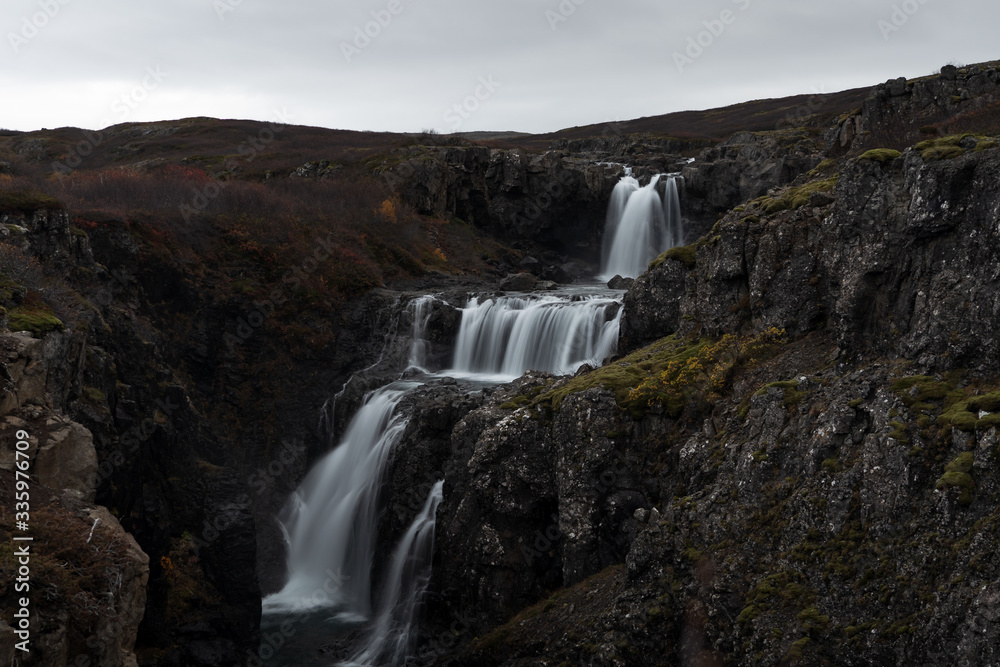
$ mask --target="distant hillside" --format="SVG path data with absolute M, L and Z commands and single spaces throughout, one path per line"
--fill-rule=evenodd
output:
M 717 109 L 678 112 L 626 121 L 602 123 L 564 129 L 552 133 L 532 135 L 496 142 L 505 147 L 544 148 L 559 140 L 570 140 L 621 134 L 645 134 L 722 141 L 738 131 L 765 131 L 787 126 L 828 127 L 831 119 L 860 108 L 871 88 L 858 88 L 838 93 L 807 95 L 751 101 Z

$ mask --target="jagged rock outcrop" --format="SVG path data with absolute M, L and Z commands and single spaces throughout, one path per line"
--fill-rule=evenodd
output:
M 440 582 L 430 600 L 431 618 L 474 618 L 473 627 L 484 630 L 553 588 L 573 584 L 623 559 L 635 531 L 634 511 L 645 504 L 638 479 L 629 471 L 628 454 L 615 445 L 622 419 L 609 393 L 595 390 L 571 396 L 551 421 L 539 420 L 514 405 L 552 385 L 554 377 L 531 372 L 512 384 L 478 397 L 455 387 L 420 389 L 403 401 L 414 416 L 394 461 L 389 487 L 392 511 L 382 523 L 379 540 L 389 545 L 421 506 L 428 490 L 439 479 L 446 479 L 444 503 L 439 510 L 438 549 L 441 556 L 435 567 L 435 582 Z
M 608 196 L 622 173 L 621 167 L 599 164 L 594 160 L 578 158 L 565 152 L 552 151 L 534 156 L 521 150 L 504 150 L 481 147 L 413 147 L 404 154 L 399 164 L 383 167 L 382 175 L 386 182 L 420 213 L 448 218 L 457 217 L 507 241 L 521 241 L 544 246 L 569 255 L 593 259 L 599 250 Z
M 835 331 L 844 351 L 857 355 L 863 350 L 913 359 L 928 369 L 963 365 L 985 371 L 1000 342 L 992 333 L 1000 310 L 997 300 L 997 213 L 1000 209 L 1000 193 L 995 176 L 1000 166 L 1000 152 L 994 149 L 977 152 L 973 149 L 951 160 L 925 161 L 918 150 L 908 150 L 902 157 L 883 163 L 868 159 L 847 162 L 833 192 L 837 203 L 820 207 L 806 206 L 764 217 L 759 207 L 731 213 L 686 257 L 676 253 L 639 278 L 627 294 L 621 336 L 626 350 L 675 332 L 717 335 L 728 331 L 775 326 L 797 335 L 825 325 Z
M 885 147 L 900 148 L 911 145 L 928 136 L 926 128 L 930 128 L 930 136 L 955 134 L 971 131 L 977 120 L 996 113 L 995 106 L 1000 100 L 1000 70 L 995 62 L 984 66 L 974 66 L 960 69 L 952 65 L 941 68 L 941 75 L 910 80 L 898 78 L 876 86 L 857 114 L 846 117 L 827 136 L 834 154 L 849 152 L 856 155 L 867 149 Z
M 763 195 L 771 188 L 782 186 L 814 168 L 820 160 L 816 138 L 801 130 L 782 130 L 762 133 L 741 132 L 717 145 L 702 152 L 694 162 L 683 169 L 685 189 L 685 215 L 703 219 L 713 218 L 717 212 L 726 211 L 742 203 Z

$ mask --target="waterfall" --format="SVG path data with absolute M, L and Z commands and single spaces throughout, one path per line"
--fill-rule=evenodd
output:
M 683 229 L 676 175 L 668 175 L 664 183 L 665 192 L 662 201 L 658 189 L 662 176 L 654 176 L 646 186 L 640 188 L 638 181 L 627 173 L 615 187 L 607 213 L 603 247 L 601 279 L 607 280 L 616 275 L 634 278 L 646 271 L 649 262 L 668 249 L 683 243 Z
M 411 301 L 407 306 L 412 318 L 411 348 L 409 357 L 407 370 L 416 370 L 427 374 L 427 356 L 429 349 L 429 342 L 425 339 L 427 326 L 433 312 L 432 305 L 436 300 L 434 296 L 423 296 Z
M 616 185 L 612 193 L 607 212 L 604 233 L 604 242 L 602 246 L 602 254 L 601 265 L 602 269 L 608 267 L 614 239 L 619 225 L 622 219 L 628 200 L 634 192 L 640 189 L 639 181 L 627 173 Z
M 543 297 L 505 297 L 484 300 L 472 299 L 463 311 L 455 352 L 453 367 L 447 375 L 471 376 L 500 381 L 516 378 L 528 370 L 540 370 L 560 374 L 572 374 L 585 363 L 597 366 L 616 350 L 621 311 L 617 301 L 593 297 L 575 300 L 568 297 L 547 296 Z
M 402 665 L 413 651 L 417 639 L 415 630 L 422 599 L 430 579 L 434 539 L 436 510 L 443 498 L 443 480 L 437 482 L 431 491 L 421 511 L 412 523 L 394 552 L 388 575 L 383 584 L 375 622 L 369 631 L 364 647 L 352 658 L 351 664 L 362 665 Z
M 341 619 L 360 620 L 369 617 L 371 604 L 370 579 L 377 527 L 378 497 L 385 466 L 393 447 L 406 426 L 406 420 L 395 413 L 395 408 L 406 393 L 418 385 L 414 383 L 393 383 L 371 393 L 350 423 L 340 444 L 316 464 L 293 494 L 279 518 L 288 544 L 288 581 L 281 591 L 268 596 L 263 601 L 263 613 L 290 613 L 328 607 L 338 612 Z M 343 582 L 332 595 L 316 595 L 325 592 L 331 578 Z

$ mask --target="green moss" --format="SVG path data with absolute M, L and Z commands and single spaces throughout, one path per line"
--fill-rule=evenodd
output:
M 911 376 L 900 379 L 891 385 L 891 390 L 898 395 L 905 405 L 912 409 L 919 403 L 925 403 L 931 400 L 939 400 L 948 397 L 953 388 L 950 384 L 940 381 L 928 376 Z
M 841 470 L 841 466 L 839 458 L 833 457 L 831 458 L 825 459 L 821 465 L 822 470 L 831 474 L 837 473 Z
M 958 146 L 942 146 L 928 149 L 921 152 L 922 156 L 925 161 L 932 161 L 953 159 L 964 155 L 964 149 Z
M 670 362 L 688 360 L 708 344 L 708 340 L 679 338 L 675 335 L 661 340 L 622 359 L 595 370 L 570 379 L 564 385 L 540 395 L 536 402 L 557 411 L 567 396 L 596 387 L 603 387 L 613 392 L 619 405 L 623 407 L 631 406 L 628 392 L 648 378 L 662 373 Z
M 821 161 L 814 169 L 809 172 L 809 176 L 818 176 L 831 171 L 837 166 L 837 161 L 831 158 L 826 158 Z
M 103 391 L 94 387 L 84 387 L 82 391 L 83 395 L 90 401 L 97 404 L 102 404 L 106 402 L 106 397 Z
M 787 188 L 779 197 L 762 197 L 754 202 L 763 207 L 766 213 L 772 214 L 787 210 L 793 210 L 808 205 L 812 193 L 822 193 L 831 192 L 835 189 L 839 176 L 836 175 L 828 179 L 816 181 L 800 186 Z
M 791 644 L 786 654 L 785 659 L 788 660 L 799 660 L 803 658 L 805 649 L 812 640 L 808 637 L 804 637 Z
M 942 427 L 949 426 L 964 431 L 971 432 L 975 430 L 977 423 L 977 416 L 968 410 L 968 401 L 958 401 L 954 403 L 939 416 L 936 421 L 937 425 Z
M 792 407 L 799 404 L 808 393 L 798 390 L 799 383 L 796 381 L 782 381 L 771 383 L 766 385 L 756 392 L 756 396 L 763 396 L 769 389 L 773 388 L 782 389 L 784 393 L 783 404 L 787 407 Z
M 971 473 L 974 465 L 974 454 L 971 452 L 964 452 L 949 463 L 946 467 L 946 471 L 948 472 Z
M 956 488 L 960 489 L 959 502 L 964 505 L 970 505 L 975 487 L 974 479 L 969 474 L 961 472 L 946 472 L 938 481 L 935 487 L 938 490 L 945 490 L 951 488 Z
M 960 144 L 969 137 L 978 138 L 980 145 L 984 140 L 991 141 L 990 139 L 970 134 L 962 134 L 926 140 L 915 145 L 916 150 L 920 151 L 922 157 L 925 161 L 949 159 L 959 157 L 965 153 L 965 149 Z
M 892 149 L 886 149 L 873 149 L 866 152 L 859 157 L 859 161 L 863 160 L 867 160 L 881 163 L 885 163 L 894 160 L 902 155 L 900 151 Z
M 810 631 L 826 629 L 830 622 L 829 616 L 821 614 L 816 607 L 808 607 L 795 617 Z
M 524 407 L 530 404 L 531 400 L 528 396 L 520 395 L 500 405 L 499 408 L 506 410 L 515 410 L 519 408 Z
M 859 398 L 857 399 L 851 400 L 848 404 L 849 407 L 853 409 L 857 408 L 863 404 L 863 399 Z
M 981 139 L 978 143 L 974 150 L 976 152 L 982 152 L 986 150 L 994 149 L 999 145 L 997 141 L 989 139 Z
M 893 421 L 889 423 L 893 430 L 889 433 L 889 437 L 895 440 L 902 445 L 908 445 L 910 441 L 907 435 L 906 428 L 906 424 L 898 421 Z
M 965 506 L 971 503 L 976 484 L 971 474 L 974 463 L 974 454 L 970 452 L 964 452 L 950 462 L 946 467 L 944 475 L 938 481 L 935 488 L 939 490 L 945 490 L 951 488 L 960 488 L 959 502 Z
M 45 309 L 29 309 L 19 308 L 9 312 L 8 326 L 11 331 L 28 331 L 36 337 L 43 337 L 47 332 L 62 330 L 64 326 L 63 322 L 57 318 L 51 310 Z
M 672 259 L 681 262 L 686 268 L 691 269 L 695 268 L 696 264 L 696 252 L 701 243 L 695 243 L 685 246 L 678 246 L 670 249 L 663 253 L 649 264 L 648 268 L 651 270 Z
M 978 412 L 982 411 L 989 412 L 1000 412 L 1000 392 L 994 392 L 989 394 L 974 396 L 968 400 L 967 407 L 970 412 Z

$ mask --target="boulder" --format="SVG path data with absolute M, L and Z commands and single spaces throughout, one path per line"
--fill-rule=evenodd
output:
M 607 284 L 608 288 L 615 290 L 627 290 L 634 282 L 634 278 L 625 278 L 620 275 L 615 275 Z
M 536 277 L 532 274 L 523 272 L 524 273 L 513 274 L 509 275 L 500 282 L 499 289 L 503 291 L 528 292 L 534 289 L 538 281 Z

